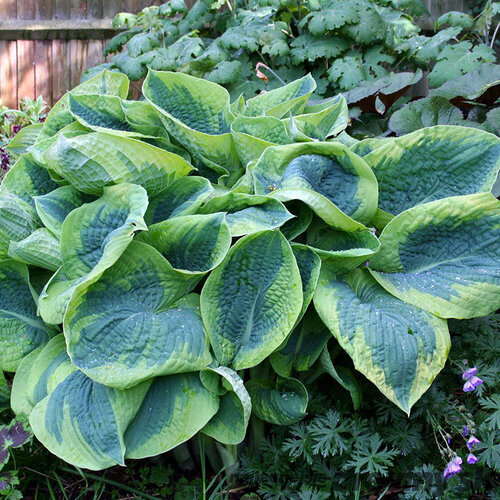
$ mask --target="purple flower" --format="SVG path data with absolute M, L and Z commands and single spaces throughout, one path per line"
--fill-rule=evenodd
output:
M 468 369 L 463 373 L 462 378 L 464 380 L 469 380 L 474 376 L 476 375 L 478 370 L 477 367 L 473 367 Z
M 469 453 L 467 457 L 467 463 L 470 464 L 474 464 L 478 462 L 478 458 L 472 453 Z
M 459 456 L 455 456 L 447 465 L 444 471 L 443 476 L 446 480 L 447 479 L 459 473 L 462 469 L 460 465 L 462 464 L 462 460 Z
M 466 381 L 463 387 L 463 391 L 466 392 L 470 392 L 475 390 L 479 385 L 483 383 L 483 380 L 476 376 L 472 376 L 469 380 Z
M 468 433 L 468 427 L 466 426 L 465 425 L 463 431 L 462 436 L 465 437 Z
M 467 442 L 467 447 L 470 451 L 472 448 L 472 447 L 480 443 L 480 442 L 475 436 L 471 436 Z

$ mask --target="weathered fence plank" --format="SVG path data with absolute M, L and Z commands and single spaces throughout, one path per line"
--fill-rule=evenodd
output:
M 78 84 L 82 72 L 88 67 L 104 62 L 103 51 L 106 41 L 116 33 L 111 27 L 111 19 L 120 11 L 137 12 L 147 6 L 162 4 L 162 0 L 0 0 L 0 103 L 9 106 L 16 106 L 19 99 L 26 96 L 33 97 L 43 95 L 49 104 L 53 104 L 64 92 Z M 443 13 L 450 10 L 466 11 L 469 0 L 423 0 L 431 15 L 421 23 L 425 29 L 433 29 L 434 21 Z M 193 4 L 195 0 L 187 0 L 188 6 Z

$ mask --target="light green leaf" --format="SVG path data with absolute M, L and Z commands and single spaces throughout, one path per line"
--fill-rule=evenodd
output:
M 40 163 L 35 160 L 31 154 L 27 153 L 22 155 L 16 162 L 6 175 L 2 182 L 0 189 L 0 197 L 7 192 L 19 198 L 24 204 L 32 206 L 25 209 L 36 218 L 36 214 L 32 197 L 45 194 L 59 187 L 50 177 L 48 171 Z
M 210 169 L 222 169 L 228 172 L 237 171 L 239 167 L 239 162 L 230 132 L 230 125 L 234 117 L 231 113 L 229 95 L 225 89 L 216 84 L 181 73 L 150 71 L 143 85 L 143 94 L 160 114 L 168 131 L 176 140 L 190 151 L 197 161 Z
M 462 12 L 454 11 L 449 11 L 439 17 L 436 22 L 436 27 L 441 28 L 446 25 L 464 28 L 462 29 L 468 30 L 472 28 L 474 24 L 473 18 L 468 14 Z
M 346 98 L 348 104 L 356 103 L 369 97 L 374 97 L 378 95 L 390 95 L 401 91 L 407 87 L 416 83 L 422 79 L 422 72 L 419 68 L 415 73 L 411 72 L 405 72 L 391 73 L 375 80 L 369 80 L 363 81 L 360 85 L 351 86 L 349 92 L 344 93 L 344 97 Z
M 204 427 L 217 412 L 219 407 L 218 396 L 204 387 L 200 380 L 198 373 L 188 373 L 155 378 L 152 383 L 137 414 L 125 433 L 126 458 L 143 458 L 160 454 L 169 450 L 188 440 Z
M 476 100 L 488 91 L 500 85 L 500 64 L 482 64 L 477 70 L 470 72 L 451 80 L 446 81 L 439 87 L 435 89 L 431 89 L 429 95 L 432 96 L 440 96 L 450 100 L 459 97 L 468 100 Z M 494 89 L 490 94 L 495 95 Z
M 280 119 L 289 113 L 293 115 L 300 114 L 303 110 L 312 93 L 316 88 L 316 82 L 312 76 L 309 74 L 302 78 L 283 86 L 261 94 L 248 100 L 246 107 L 243 113 L 247 116 L 273 116 Z
M 349 146 L 351 151 L 352 151 L 359 156 L 364 157 L 371 152 L 385 144 L 391 142 L 394 138 L 380 137 L 369 137 L 353 144 Z
M 237 373 L 229 368 L 220 366 L 215 368 L 209 367 L 202 371 L 200 375 L 202 381 L 209 390 L 211 385 L 217 384 L 222 386 L 218 392 L 221 393 L 219 409 L 217 413 L 202 430 L 203 433 L 213 438 L 220 443 L 233 445 L 238 444 L 245 438 L 246 432 L 252 409 L 250 397 L 244 385 L 242 380 Z M 220 382 L 215 379 L 220 379 Z
M 24 358 L 20 364 L 13 381 L 12 390 L 12 410 L 18 415 L 22 414 L 29 416 L 34 407 L 64 380 L 77 369 L 71 362 L 67 354 L 64 336 L 60 334 L 52 338 L 45 346 L 37 348 Z
M 220 364 L 238 370 L 255 366 L 263 360 L 281 344 L 292 328 L 300 312 L 303 301 L 302 297 L 300 273 L 289 244 L 279 231 L 263 231 L 242 238 L 232 247 L 223 263 L 211 273 L 204 286 L 201 296 L 201 308 L 203 321 L 216 357 Z
M 334 268 L 328 265 L 323 267 L 314 300 L 315 307 L 324 322 L 342 347 L 352 358 L 355 368 L 362 373 L 390 400 L 408 414 L 413 405 L 429 387 L 435 377 L 444 366 L 450 346 L 450 340 L 446 322 L 416 307 L 401 301 L 386 292 L 371 276 L 366 270 L 355 270 L 343 277 L 343 281 L 336 276 Z
M 225 218 L 229 227 L 232 237 L 245 235 L 268 229 L 274 229 L 281 226 L 293 217 L 287 210 L 283 204 L 277 200 L 266 196 L 262 196 L 239 193 L 229 193 L 225 195 L 212 198 L 200 209 L 200 213 L 205 213 L 226 212 Z
M 438 126 L 430 128 L 425 128 L 391 141 L 364 157 L 365 161 L 371 166 L 377 178 L 379 186 L 379 209 L 392 215 L 396 215 L 413 206 L 446 197 L 490 191 L 497 176 L 500 166 L 500 139 L 494 135 L 480 130 L 453 126 Z
M 70 91 L 69 98 L 69 108 L 73 117 L 86 127 L 95 131 L 125 137 L 152 137 L 165 136 L 164 128 L 155 110 L 149 103 L 138 101 L 131 105 L 128 101 L 123 101 L 116 96 L 94 94 L 86 95 L 73 95 Z M 126 112 L 130 108 L 134 113 L 135 123 L 129 120 Z
M 155 224 L 168 219 L 175 217 L 195 214 L 214 189 L 206 178 L 193 176 L 186 176 L 175 181 L 162 193 L 151 200 L 145 218 L 148 223 Z
M 445 83 L 475 70 L 479 70 L 484 63 L 496 63 L 496 56 L 494 50 L 484 43 L 480 43 L 473 46 L 471 42 L 467 41 L 461 41 L 453 45 L 449 44 L 445 46 L 438 56 L 436 64 L 428 76 L 429 82 L 432 87 L 437 87 Z
M 193 169 L 184 159 L 177 155 L 131 138 L 120 137 L 99 132 L 95 132 L 71 138 L 59 136 L 57 142 L 46 151 L 44 159 L 56 173 L 67 180 L 77 189 L 85 193 L 100 195 L 104 186 L 129 182 L 141 185 L 147 190 L 149 195 L 153 197 L 161 193 L 175 180 L 188 174 Z
M 364 229 L 364 226 L 356 221 L 369 222 L 375 213 L 377 202 L 377 183 L 373 173 L 364 160 L 353 153 L 344 145 L 337 143 L 306 143 L 283 146 L 268 147 L 255 166 L 250 169 L 254 181 L 256 194 L 270 195 L 282 201 L 297 199 L 309 205 L 318 216 L 334 227 L 348 231 Z
M 36 305 L 33 292 L 29 280 L 28 269 L 26 265 L 12 260 L 6 259 L 0 261 L 0 369 L 6 371 L 16 371 L 23 357 L 47 342 L 53 331 L 37 317 Z
M 44 195 L 34 197 L 34 200 L 37 213 L 43 223 L 56 237 L 60 238 L 63 223 L 68 214 L 85 203 L 92 202 L 95 198 L 91 195 L 83 193 L 70 186 L 64 186 Z
M 124 389 L 154 376 L 200 370 L 210 364 L 209 344 L 204 331 L 199 310 L 199 295 L 192 294 L 182 298 L 196 282 L 175 270 L 153 247 L 134 241 L 121 256 L 119 260 L 103 274 L 96 283 L 80 285 L 68 305 L 64 320 L 64 330 L 72 362 L 94 380 L 105 385 Z
M 175 269 L 184 273 L 200 277 L 220 264 L 226 255 L 231 244 L 231 237 L 230 230 L 223 213 L 205 215 L 189 215 L 172 218 L 149 227 L 148 231 L 139 236 L 139 240 L 144 241 L 158 250 L 169 262 Z
M 271 116 L 250 117 L 246 116 L 238 116 L 231 126 L 231 130 L 237 152 L 245 165 L 252 161 L 257 160 L 268 146 L 279 145 L 289 144 L 293 142 L 285 122 L 275 117 Z
M 471 195 L 451 197 L 417 206 L 402 213 L 389 223 L 380 236 L 381 250 L 370 260 L 370 270 L 379 283 L 391 293 L 400 299 L 444 318 L 470 318 L 489 314 L 500 307 L 500 273 L 498 263 L 500 252 L 498 241 L 500 234 L 500 203 L 489 192 Z
M 250 395 L 252 402 L 252 409 L 256 416 L 265 421 L 277 425 L 290 425 L 300 420 L 305 416 L 308 402 L 308 394 L 306 389 L 300 381 L 293 378 L 278 377 L 275 383 L 268 379 L 251 379 L 246 383 L 246 387 Z
M 61 260 L 59 240 L 46 228 L 41 228 L 36 230 L 28 237 L 18 242 L 14 241 L 10 242 L 8 254 L 13 259 L 26 264 L 35 266 L 52 271 L 56 271 L 61 265 Z
M 321 110 L 298 115 L 284 120 L 288 127 L 290 127 L 290 122 L 293 120 L 294 125 L 304 136 L 315 140 L 324 141 L 328 138 L 337 135 L 347 127 L 349 121 L 348 116 L 347 103 L 344 96 L 340 95 L 328 100 L 325 104 L 325 108 Z

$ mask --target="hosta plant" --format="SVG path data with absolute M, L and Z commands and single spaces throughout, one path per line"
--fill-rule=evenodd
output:
M 500 139 L 484 131 L 450 126 L 426 128 L 400 138 L 356 142 L 343 133 L 348 121 L 345 98 L 339 96 L 320 103 L 309 101 L 317 83 L 309 75 L 276 90 L 231 102 L 227 91 L 216 84 L 180 73 L 150 71 L 143 85 L 144 101 L 127 101 L 129 83 L 125 75 L 105 71 L 66 94 L 53 108 L 36 137 L 30 137 L 0 188 L 0 369 L 14 374 L 10 404 L 16 414 L 27 416 L 36 437 L 52 452 L 78 467 L 101 469 L 170 450 L 199 433 L 229 446 L 245 441 L 250 419 L 284 425 L 299 421 L 307 412 L 311 370 L 328 372 L 338 384 L 338 391 L 349 390 L 355 408 L 362 404 L 358 378 L 364 375 L 391 401 L 407 414 L 444 366 L 450 345 L 447 318 L 469 318 L 488 314 L 500 307 L 500 204 L 490 192 L 499 169 Z M 351 366 L 335 357 L 343 349 L 352 360 Z

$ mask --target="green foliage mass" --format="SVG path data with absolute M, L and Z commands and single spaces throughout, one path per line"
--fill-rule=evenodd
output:
M 499 73 L 495 49 L 498 45 L 499 2 L 487 1 L 477 17 L 458 12 L 448 12 L 438 19 L 434 36 L 419 33 L 418 18 L 427 12 L 420 0 L 401 1 L 389 0 L 311 0 L 306 2 L 265 0 L 252 0 L 225 2 L 198 0 L 189 11 L 182 1 L 171 1 L 157 7 L 149 7 L 136 15 L 121 13 L 114 18 L 114 27 L 124 29 L 107 44 L 105 55 L 113 55 L 109 63 L 90 69 L 84 79 L 105 68 L 126 73 L 132 81 L 144 78 L 148 69 L 179 71 L 210 80 L 225 86 L 234 100 L 241 94 L 249 99 L 262 90 L 268 91 L 311 72 L 316 81 L 315 98 L 330 97 L 343 91 L 351 110 L 351 135 L 360 138 L 394 132 L 399 135 L 409 127 L 400 128 L 396 122 L 388 126 L 388 120 L 405 107 L 410 98 L 403 95 L 410 86 L 418 84 L 425 69 L 430 71 L 428 82 L 439 93 L 446 92 L 460 118 L 439 115 L 439 107 L 428 116 L 436 115 L 435 120 L 427 125 L 454 124 L 481 128 L 491 132 L 497 132 L 485 116 L 497 99 L 499 80 L 493 73 Z M 464 79 L 479 92 L 473 99 L 464 94 Z M 416 106 L 434 107 L 434 101 L 426 101 Z M 256 67 L 262 63 L 260 77 L 256 78 Z M 423 90 L 416 88 L 413 94 L 420 97 Z M 485 92 L 486 87 L 494 87 L 496 91 Z M 483 69 L 492 66 L 491 72 Z
M 150 70 L 143 84 L 144 101 L 128 101 L 129 83 L 126 75 L 104 71 L 66 94 L 53 108 L 35 138 L 29 134 L 16 162 L 0 186 L 0 369 L 14 374 L 10 406 L 16 414 L 26 416 L 35 436 L 54 454 L 77 467 L 98 470 L 171 451 L 197 434 L 231 447 L 245 440 L 250 422 L 291 425 L 305 418 L 316 371 L 326 372 L 349 397 L 355 409 L 363 404 L 362 373 L 399 413 L 408 415 L 445 364 L 450 346 L 448 320 L 486 316 L 500 307 L 499 251 L 500 203 L 491 193 L 500 165 L 500 139 L 489 132 L 457 126 L 428 127 L 398 138 L 357 141 L 344 132 L 348 119 L 346 99 L 340 95 L 319 103 L 310 100 L 317 85 L 311 74 L 250 99 L 231 100 L 228 92 L 218 84 L 181 73 Z M 398 453 L 384 444 L 382 434 L 355 443 L 350 432 L 334 446 L 351 450 L 346 466 L 356 475 L 385 476 Z M 314 447 L 319 453 L 332 454 L 330 439 L 319 432 Z M 325 416 L 335 426 L 336 413 Z

